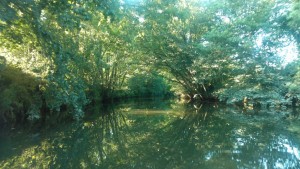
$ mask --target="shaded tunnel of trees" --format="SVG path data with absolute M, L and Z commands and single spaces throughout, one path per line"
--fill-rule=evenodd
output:
M 183 95 L 198 101 L 219 101 L 229 104 L 237 104 L 245 106 L 275 107 L 280 106 L 298 106 L 298 98 L 300 98 L 300 74 L 299 59 L 300 39 L 300 0 L 294 0 L 221 0 L 154 0 L 150 1 L 144 0 L 93 0 L 89 1 L 73 0 L 45 0 L 41 1 L 31 0 L 1 0 L 0 8 L 0 123 L 44 120 L 50 117 L 56 118 L 63 116 L 79 119 L 83 117 L 86 106 L 99 104 L 110 100 L 131 97 L 141 97 L 175 95 Z

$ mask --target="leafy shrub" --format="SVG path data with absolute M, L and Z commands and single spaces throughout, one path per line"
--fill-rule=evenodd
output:
M 243 105 L 246 99 L 248 103 L 263 105 L 264 107 L 273 106 L 284 105 L 288 104 L 285 99 L 285 95 L 287 92 L 287 88 L 283 85 L 285 81 L 283 77 L 282 80 L 273 76 L 271 77 L 276 80 L 272 81 L 264 74 L 261 75 L 251 76 L 245 78 L 240 81 L 242 82 L 237 82 L 233 83 L 231 87 L 227 87 L 217 92 L 216 93 L 221 101 L 225 101 L 229 104 L 238 104 Z M 277 75 L 277 77 L 282 77 L 278 75 Z
M 6 60 L 5 57 L 1 56 L 0 57 L 0 71 L 1 71 L 5 68 L 6 64 Z
M 52 76 L 52 75 L 48 77 L 48 81 L 45 92 L 45 98 L 47 102 L 47 106 L 50 110 L 55 112 L 58 113 L 70 113 L 70 114 L 74 119 L 78 120 L 84 116 L 84 110 L 83 112 L 84 107 L 89 101 L 86 96 L 86 94 L 85 89 L 84 91 L 85 86 L 84 82 L 79 78 L 75 77 L 69 77 L 69 79 L 65 79 L 61 76 Z
M 39 110 L 42 104 L 41 100 L 41 96 L 39 93 L 38 87 L 39 83 L 37 79 L 34 77 L 21 71 L 21 70 L 12 66 L 5 65 L 7 66 L 4 69 L 0 71 L 0 96 L 1 94 L 0 101 L 0 122 L 17 122 L 25 120 L 26 118 L 33 119 L 31 120 L 40 118 L 40 112 Z
M 129 79 L 128 83 L 128 87 L 130 91 L 133 96 L 141 97 L 154 96 L 162 96 L 166 95 L 170 93 L 170 87 L 161 76 L 154 74 L 149 74 L 151 75 L 145 74 L 137 74 Z
M 288 87 L 288 91 L 289 99 L 296 98 L 297 98 L 298 101 L 300 98 L 300 86 L 299 88 L 300 84 L 300 69 L 298 69 L 298 71 L 294 76 L 292 82 L 291 82 L 287 84 Z

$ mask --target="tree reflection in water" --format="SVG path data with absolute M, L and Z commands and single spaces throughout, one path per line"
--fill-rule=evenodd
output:
M 16 144 L 28 144 L 16 153 L 11 152 L 9 156 L 1 158 L 0 168 L 122 168 L 300 168 L 299 137 L 299 126 L 298 110 L 294 109 L 290 112 L 282 113 L 271 111 L 246 112 L 242 110 L 214 105 L 188 105 L 175 103 L 170 101 L 155 100 L 141 102 L 125 103 L 115 107 L 110 107 L 103 113 L 94 113 L 94 117 L 78 123 L 58 126 L 57 128 L 41 133 L 39 142 L 26 141 L 10 139 L 13 143 L 7 144 L 12 150 Z M 3 138 L 1 144 L 8 143 Z

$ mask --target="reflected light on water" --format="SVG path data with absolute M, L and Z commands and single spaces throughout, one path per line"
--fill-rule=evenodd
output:
M 216 107 L 209 105 L 196 110 L 193 106 L 171 102 L 164 102 L 160 100 L 153 103 L 149 101 L 135 104 L 124 104 L 112 108 L 104 115 L 98 112 L 94 118 L 86 121 L 51 129 L 40 133 L 38 142 L 31 139 L 25 134 L 0 138 L 0 152 L 7 152 L 0 155 L 0 168 L 6 169 L 15 168 L 103 168 L 209 168 L 262 168 L 266 169 L 277 168 L 300 168 L 299 140 L 286 130 L 286 123 L 272 122 L 272 117 L 262 118 L 247 116 L 232 108 Z

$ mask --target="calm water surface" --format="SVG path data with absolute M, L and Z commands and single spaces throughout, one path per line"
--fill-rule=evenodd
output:
M 90 116 L 83 121 L 66 124 L 59 124 L 49 129 L 43 129 L 36 131 L 31 131 L 16 129 L 9 133 L 1 133 L 0 144 L 0 168 L 77 168 L 111 168 L 116 169 L 137 168 L 166 169 L 170 168 L 233 169 L 238 168 L 242 169 L 259 168 L 265 169 L 282 168 L 300 168 L 300 121 L 298 117 L 298 110 L 284 111 L 246 111 L 214 104 L 204 105 L 187 105 L 168 100 L 155 99 L 153 100 L 143 100 L 125 103 L 99 110 L 89 110 Z

